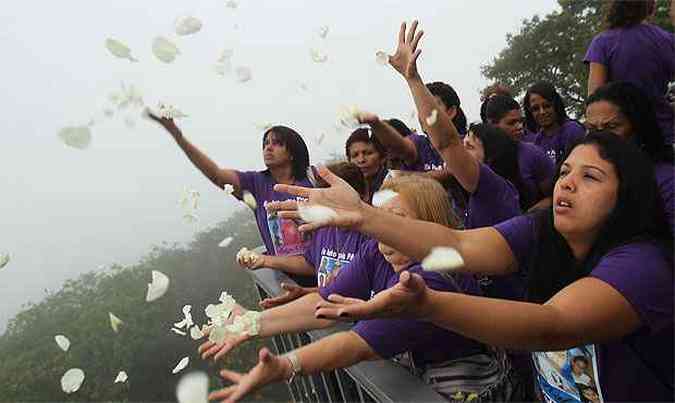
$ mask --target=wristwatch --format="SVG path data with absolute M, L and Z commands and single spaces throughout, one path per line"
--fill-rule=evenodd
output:
M 291 375 L 287 381 L 286 380 L 287 384 L 291 384 L 294 380 L 297 375 L 301 373 L 302 370 L 299 359 L 297 355 L 294 351 L 292 351 L 284 355 L 284 356 L 289 362 L 291 366 L 292 371 Z

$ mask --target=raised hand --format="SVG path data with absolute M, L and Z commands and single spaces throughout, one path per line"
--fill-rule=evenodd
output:
M 368 124 L 370 125 L 375 124 L 380 122 L 380 120 L 378 116 L 377 115 L 370 112 L 364 111 L 360 111 L 358 115 L 358 120 L 360 124 Z
M 182 132 L 176 125 L 173 119 L 161 117 L 154 114 L 147 108 L 144 112 L 148 118 L 158 123 L 168 131 L 172 136 L 176 137 L 182 136 Z
M 424 318 L 424 313 L 428 308 L 428 298 L 429 291 L 423 279 L 418 275 L 405 271 L 400 275 L 399 282 L 395 286 L 379 293 L 368 301 L 362 301 L 351 298 L 346 298 L 339 295 L 330 295 L 327 301 L 322 301 L 317 304 L 315 316 L 320 319 L 328 319 L 348 321 L 378 318 Z
M 220 375 L 225 379 L 231 381 L 233 385 L 209 394 L 209 400 L 221 400 L 228 403 L 237 402 L 248 394 L 266 385 L 274 382 L 278 382 L 290 376 L 292 370 L 288 359 L 273 354 L 266 348 L 262 348 L 259 352 L 259 360 L 257 365 L 247 373 L 243 374 L 228 370 L 221 370 Z
M 303 296 L 314 291 L 316 289 L 301 287 L 297 285 L 288 283 L 282 283 L 281 288 L 286 292 L 276 297 L 267 298 L 259 302 L 260 307 L 264 309 L 268 309 L 285 304 Z
M 251 270 L 255 270 L 262 267 L 265 267 L 265 255 L 254 253 L 256 254 L 252 254 L 237 256 L 237 263 L 243 268 Z
M 337 214 L 329 219 L 311 223 L 302 224 L 298 229 L 303 232 L 310 231 L 326 226 L 335 226 L 354 229 L 358 229 L 363 220 L 363 212 L 368 206 L 361 199 L 358 193 L 347 183 L 324 167 L 318 169 L 319 175 L 331 186 L 327 188 L 308 188 L 292 185 L 278 184 L 273 188 L 277 191 L 303 197 L 308 199 L 307 203 L 313 205 L 321 205 L 334 210 Z M 283 202 L 271 202 L 267 204 L 268 211 L 278 211 L 281 217 L 300 220 L 300 216 L 298 212 L 298 202 L 292 200 Z
M 418 21 L 414 20 L 409 30 L 406 29 L 406 24 L 404 21 L 401 25 L 398 38 L 398 44 L 395 54 L 389 57 L 389 62 L 393 68 L 403 76 L 406 80 L 413 79 L 418 77 L 418 72 L 416 63 L 421 51 L 417 46 L 424 32 L 421 30 L 417 32 Z

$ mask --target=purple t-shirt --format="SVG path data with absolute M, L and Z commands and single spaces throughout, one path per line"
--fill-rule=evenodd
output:
M 268 171 L 252 171 L 242 172 L 238 171 L 241 191 L 248 191 L 255 197 L 257 204 L 255 211 L 256 222 L 262 239 L 268 254 L 280 256 L 298 255 L 304 252 L 308 239 L 305 235 L 299 232 L 297 223 L 293 220 L 281 218 L 276 214 L 269 214 L 265 207 L 265 202 L 276 201 L 283 201 L 291 199 L 301 199 L 286 193 L 278 192 L 273 189 L 276 182 Z M 298 186 L 313 187 L 309 180 L 305 179 L 294 183 Z
M 421 135 L 416 133 L 412 133 L 407 138 L 411 140 L 415 146 L 417 151 L 417 160 L 411 164 L 404 163 L 401 169 L 406 171 L 425 172 L 443 169 L 445 166 L 443 159 L 433 146 L 429 138 L 425 135 Z
M 579 346 L 565 351 L 551 352 L 538 352 L 532 354 L 537 382 L 543 395 L 553 401 L 583 401 L 583 394 L 600 396 L 600 401 L 668 401 L 673 399 L 673 270 L 667 254 L 655 244 L 647 242 L 637 242 L 616 247 L 604 255 L 589 275 L 610 285 L 628 301 L 640 317 L 641 325 L 635 332 L 619 340 L 593 345 Z M 538 241 L 535 218 L 530 215 L 516 217 L 495 227 L 507 241 L 521 268 L 527 267 Z M 572 373 L 570 369 L 575 360 L 583 360 L 587 367 L 580 373 Z
M 411 352 L 416 365 L 422 368 L 428 363 L 437 363 L 481 352 L 482 344 L 426 322 L 407 319 L 375 319 L 360 321 L 352 328 L 381 358 L 389 358 L 404 352 Z M 378 242 L 370 239 L 359 251 L 346 269 L 342 270 L 333 283 L 318 292 L 325 300 L 331 293 L 366 300 L 372 296 L 397 284 L 399 276 L 378 250 Z M 457 292 L 456 288 L 440 274 L 424 271 L 419 264 L 414 264 L 407 269 L 410 273 L 416 273 L 423 277 L 428 287 L 435 290 Z M 454 277 L 457 284 L 467 294 L 480 295 L 478 284 L 471 276 L 462 274 Z
M 674 168 L 672 164 L 668 163 L 659 163 L 655 165 L 655 173 L 660 195 L 663 203 L 664 211 L 672 232 L 675 233 L 675 214 L 674 210 L 675 198 L 673 186 L 674 184 Z
M 577 122 L 572 120 L 566 120 L 552 135 L 547 135 L 540 131 L 531 135 L 528 142 L 532 143 L 541 148 L 554 164 L 558 164 L 564 156 L 570 145 L 585 136 L 585 128 Z
M 326 227 L 318 230 L 313 233 L 312 238 L 304 253 L 305 260 L 315 268 L 317 276 L 317 287 L 324 287 L 331 283 L 336 277 L 342 268 L 350 262 L 363 244 L 369 239 L 367 236 L 356 231 L 345 230 L 335 227 Z
M 555 173 L 555 166 L 553 163 L 540 148 L 532 144 L 520 141 L 518 144 L 518 157 L 519 169 L 524 188 L 526 203 L 528 208 L 546 196 L 539 189 L 539 183 L 546 181 L 551 181 Z
M 518 191 L 510 182 L 492 171 L 488 166 L 481 163 L 480 167 L 478 184 L 475 191 L 470 195 L 465 218 L 465 228 L 470 229 L 491 226 L 521 214 Z M 523 299 L 525 284 L 524 280 L 518 273 L 507 276 L 481 276 L 478 280 L 484 295 L 489 297 L 516 300 Z
M 653 24 L 643 23 L 625 28 L 607 30 L 595 36 L 588 48 L 584 59 L 585 63 L 597 63 L 606 66 L 608 71 L 608 81 L 627 81 L 635 84 L 642 88 L 655 102 L 657 116 L 667 144 L 671 144 L 673 140 L 673 110 L 666 98 L 667 87 L 669 82 L 675 78 L 675 49 L 673 33 L 668 32 Z

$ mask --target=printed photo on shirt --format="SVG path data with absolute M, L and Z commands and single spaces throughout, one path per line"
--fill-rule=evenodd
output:
M 267 214 L 267 222 L 271 240 L 275 251 L 275 255 L 281 256 L 302 254 L 304 250 L 305 244 L 307 240 L 304 234 L 298 231 L 298 225 L 294 220 L 282 218 L 275 214 Z
M 344 260 L 330 257 L 323 255 L 321 258 L 320 266 L 317 272 L 317 283 L 319 287 L 325 287 L 332 283 L 337 276 L 342 267 L 349 263 L 349 260 Z
M 549 352 L 537 352 L 532 354 L 538 386 L 543 398 L 547 402 L 582 402 L 599 403 L 603 401 L 598 382 L 597 362 L 594 345 L 573 348 L 565 351 Z

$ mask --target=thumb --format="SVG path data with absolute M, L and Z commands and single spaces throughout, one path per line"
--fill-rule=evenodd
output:
M 425 283 L 421 276 L 417 274 L 412 274 L 405 270 L 401 275 L 399 281 L 400 285 L 406 289 L 415 293 L 422 291 L 425 287 Z
M 264 347 L 259 351 L 259 362 L 265 363 L 269 363 L 273 358 L 274 357 L 273 355 L 268 348 Z

